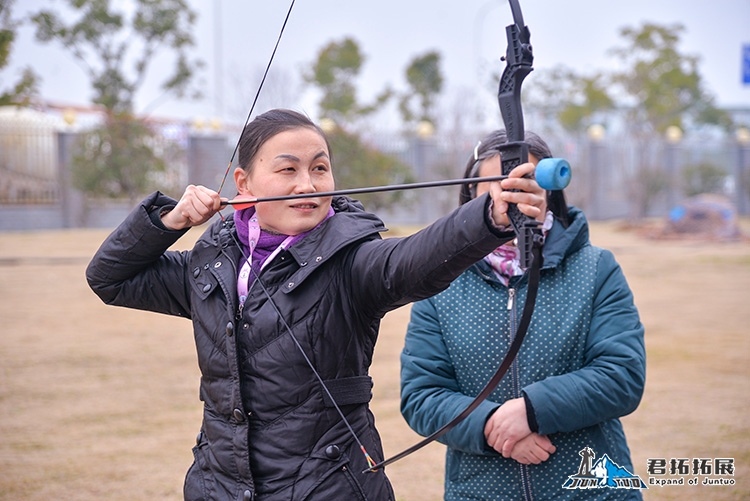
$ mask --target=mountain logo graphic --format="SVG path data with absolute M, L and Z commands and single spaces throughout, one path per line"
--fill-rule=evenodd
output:
M 612 461 L 606 454 L 594 462 L 595 453 L 589 446 L 578 452 L 582 459 L 577 473 L 569 476 L 562 487 L 568 489 L 594 489 L 603 488 L 626 489 L 649 489 L 639 476 L 635 475 Z

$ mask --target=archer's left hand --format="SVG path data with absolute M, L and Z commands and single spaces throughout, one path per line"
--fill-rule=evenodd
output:
M 522 213 L 543 223 L 547 211 L 546 198 L 546 191 L 539 186 L 533 176 L 536 168 L 533 163 L 529 162 L 512 169 L 508 178 L 498 182 L 492 182 L 490 188 L 490 194 L 493 200 L 492 219 L 496 226 L 503 227 L 510 225 L 507 213 L 509 203 L 515 203 Z

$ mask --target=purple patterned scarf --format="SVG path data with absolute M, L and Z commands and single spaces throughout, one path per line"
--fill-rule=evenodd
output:
M 257 273 L 265 261 L 286 239 L 288 235 L 270 233 L 261 229 L 257 244 L 252 251 L 252 267 Z M 255 213 L 254 206 L 234 212 L 234 219 L 240 243 L 242 247 L 244 255 L 249 255 L 251 251 L 249 243 L 249 222 Z M 331 206 L 329 210 L 324 220 L 312 229 L 297 235 L 292 239 L 286 247 L 288 249 L 312 231 L 320 226 L 321 223 L 336 214 Z
M 500 246 L 483 259 L 491 266 L 496 277 L 503 285 L 508 286 L 511 277 L 523 275 L 524 271 L 520 265 L 520 258 L 517 247 L 511 242 Z M 546 217 L 542 227 L 543 235 L 546 236 L 554 221 L 554 217 L 551 211 L 547 211 Z

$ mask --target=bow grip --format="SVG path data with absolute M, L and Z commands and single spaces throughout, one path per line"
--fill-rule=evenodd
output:
M 522 213 L 516 204 L 509 204 L 507 214 L 517 238 L 516 244 L 519 250 L 520 264 L 523 269 L 529 268 L 533 260 L 532 247 L 541 240 L 541 223 L 534 219 Z M 528 162 L 528 144 L 522 141 L 515 141 L 504 144 L 499 147 L 501 161 L 502 175 L 509 175 L 513 169 L 522 164 Z

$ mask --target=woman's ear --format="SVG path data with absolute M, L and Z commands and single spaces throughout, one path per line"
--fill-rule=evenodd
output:
M 240 195 L 253 196 L 249 175 L 245 170 L 240 167 L 236 167 L 234 171 L 234 178 L 237 189 Z

